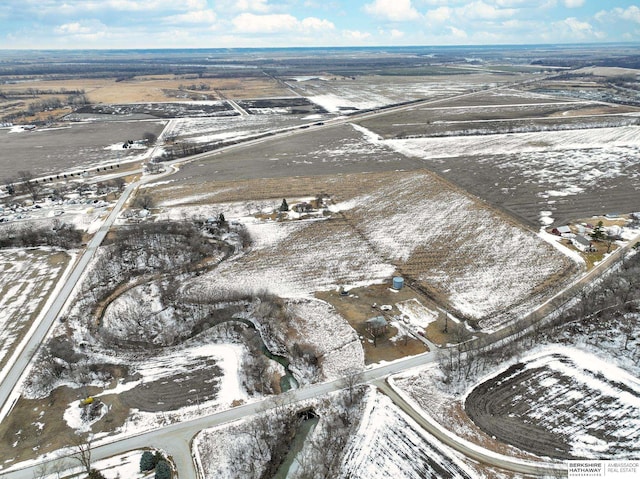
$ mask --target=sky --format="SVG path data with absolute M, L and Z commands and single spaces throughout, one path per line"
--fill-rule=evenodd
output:
M 289 0 L 0 0 L 0 49 L 219 48 L 263 47 L 463 45 L 625 42 L 640 42 L 640 0 Z

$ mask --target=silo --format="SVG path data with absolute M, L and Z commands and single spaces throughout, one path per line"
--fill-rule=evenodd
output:
M 398 276 L 399 277 L 393 277 L 392 284 L 393 289 L 400 290 L 404 285 L 404 280 L 403 278 Z

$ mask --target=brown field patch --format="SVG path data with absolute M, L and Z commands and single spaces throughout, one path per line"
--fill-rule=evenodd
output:
M 422 342 L 410 336 L 406 336 L 394 326 L 390 326 L 388 332 L 377 338 L 375 346 L 370 335 L 365 328 L 365 320 L 375 316 L 384 315 L 389 320 L 398 313 L 397 308 L 385 313 L 378 308 L 371 308 L 374 303 L 379 306 L 383 304 L 393 305 L 397 302 L 415 298 L 415 293 L 406 287 L 397 292 L 391 292 L 389 284 L 378 284 L 363 288 L 355 288 L 350 290 L 348 296 L 342 296 L 336 291 L 329 291 L 316 293 L 317 297 L 331 304 L 359 335 L 365 354 L 365 364 L 370 364 L 382 361 L 390 361 L 404 357 L 418 354 L 428 351 L 428 347 Z

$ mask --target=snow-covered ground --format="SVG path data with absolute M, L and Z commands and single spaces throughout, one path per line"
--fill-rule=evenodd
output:
M 384 479 L 411 479 L 421 477 L 471 478 L 476 476 L 465 465 L 458 460 L 451 450 L 429 435 L 409 417 L 396 407 L 387 396 L 372 390 L 365 396 L 366 403 L 359 430 L 351 439 L 345 454 L 341 478 Z
M 68 256 L 64 253 L 54 251 L 48 248 L 8 249 L 0 250 L 0 362 L 4 362 L 8 357 L 9 351 L 16 346 L 17 339 L 28 330 L 37 314 L 44 305 L 49 294 L 55 286 L 63 268 L 67 263 Z
M 402 174 L 372 192 L 363 192 L 360 201 L 351 202 L 352 209 L 342 212 L 353 218 L 358 227 L 381 254 L 403 264 L 403 268 L 427 285 L 444 293 L 454 307 L 468 317 L 483 320 L 482 326 L 488 328 L 494 327 L 504 320 L 499 313 L 529 299 L 537 287 L 564 269 L 567 261 L 560 253 L 536 236 L 458 191 L 446 186 L 434 177 L 423 173 Z M 345 205 L 338 205 L 343 211 Z
M 334 379 L 344 376 L 345 372 L 364 369 L 364 352 L 357 334 L 344 318 L 337 313 L 329 304 L 317 300 L 313 301 L 303 300 L 290 303 L 290 309 L 297 319 L 295 323 L 299 341 L 312 345 L 320 358 L 320 365 L 322 373 L 324 379 Z
M 638 172 L 631 167 L 637 165 L 640 148 L 640 126 L 575 130 L 555 132 L 524 133 L 438 138 L 428 138 L 397 140 L 383 140 L 384 144 L 406 155 L 432 160 L 439 159 L 444 162 L 450 157 L 473 157 L 475 162 L 486 163 L 499 168 L 514 168 L 531 181 L 550 185 L 546 194 L 551 197 L 574 195 L 583 191 L 585 187 L 599 184 L 604 180 L 629 175 L 638 176 Z M 508 160 L 496 164 L 490 158 L 499 155 L 508 155 Z
M 482 386 L 481 396 L 472 398 L 473 405 L 480 400 L 488 404 L 479 406 L 490 414 L 497 408 L 501 414 L 506 410 L 511 411 L 507 418 L 514 423 L 508 428 L 510 434 L 519 435 L 517 423 L 522 422 L 521 443 L 527 444 L 527 434 L 535 434 L 526 427 L 531 424 L 548 434 L 567 444 L 569 454 L 577 458 L 594 459 L 631 459 L 637 456 L 637 446 L 640 435 L 640 382 L 637 377 L 618 367 L 601 351 L 597 354 L 573 347 L 552 345 L 540 346 L 522 358 L 514 358 L 503 364 L 494 367 L 484 376 L 471 379 L 458 393 L 442 390 L 437 367 L 420 368 L 397 375 L 392 381 L 433 418 L 437 419 L 442 428 L 469 440 L 482 442 L 485 446 L 490 439 L 460 413 L 468 396 Z M 505 428 L 496 415 L 495 424 L 496 430 Z M 507 447 L 499 442 L 488 446 L 495 449 Z M 519 455 L 510 447 L 510 454 Z M 540 435 L 531 439 L 542 440 Z

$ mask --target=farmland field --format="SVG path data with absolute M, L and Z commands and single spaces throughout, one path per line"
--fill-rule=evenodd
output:
M 640 202 L 636 193 L 640 186 L 640 144 L 637 125 L 613 128 L 583 129 L 565 131 L 401 140 L 389 140 L 384 143 L 407 155 L 423 159 L 428 167 L 474 194 L 505 209 L 533 227 L 540 226 L 541 211 L 550 211 L 555 224 L 562 224 L 572 219 L 582 218 L 614 212 L 631 212 L 640 210 Z
M 304 116 L 271 114 L 267 115 L 234 116 L 230 117 L 185 118 L 174 120 L 165 135 L 193 143 L 204 143 L 237 138 L 266 132 L 273 129 L 294 127 L 317 120 L 315 115 L 311 118 Z
M 640 384 L 635 377 L 590 354 L 570 349 L 560 349 L 528 358 L 477 385 L 466 398 L 465 409 L 473 421 L 482 429 L 502 441 L 541 456 L 565 459 L 574 458 L 597 459 L 636 459 L 640 432 Z
M 286 297 L 299 297 L 345 285 L 353 286 L 385 282 L 396 270 L 419 282 L 436 301 L 485 328 L 491 329 L 509 318 L 516 311 L 523 311 L 539 300 L 547 287 L 553 288 L 570 279 L 577 267 L 549 245 L 508 218 L 477 201 L 426 171 L 417 171 L 347 175 L 331 179 L 326 177 L 248 182 L 222 182 L 208 187 L 208 192 L 183 201 L 205 202 L 207 197 L 215 203 L 185 209 L 184 214 L 222 211 L 229 220 L 245 221 L 256 243 L 251 251 L 234 261 L 223 263 L 214 273 L 200 277 L 217 288 L 237 288 L 254 291 L 266 286 L 273 293 Z M 323 219 L 275 222 L 255 222 L 252 214 L 277 208 L 279 200 L 257 203 L 256 192 L 261 189 L 265 199 L 281 196 L 292 198 L 291 193 L 314 195 L 322 191 L 332 198 L 331 215 Z M 177 187 L 172 184 L 161 186 L 155 194 L 164 198 Z M 245 208 L 224 201 L 243 199 L 246 190 Z M 164 204 L 169 209 L 178 205 L 180 200 L 172 200 Z M 264 189 L 270 183 L 272 190 Z
M 15 348 L 31 326 L 32 322 L 38 315 L 63 272 L 69 259 L 67 253 L 34 249 L 20 251 L 16 250 L 0 250 L 0 366 L 4 365 Z
M 176 183 L 195 184 L 211 181 L 216 181 L 279 177 L 326 175 L 338 175 L 356 172 L 383 171 L 402 169 L 414 169 L 419 162 L 394 151 L 387 146 L 368 141 L 366 133 L 348 126 L 331 126 L 318 131 L 307 130 L 261 143 L 259 148 L 253 147 L 242 147 L 185 165 L 177 174 L 171 177 Z
M 285 81 L 296 92 L 309 98 L 331 112 L 346 112 L 372 108 L 411 100 L 443 98 L 473 90 L 491 84 L 511 82 L 517 78 L 510 75 L 491 75 L 469 71 L 462 75 L 448 76 L 424 76 L 420 77 L 402 76 L 381 76 L 371 75 L 352 77 L 321 75 L 317 77 L 292 77 Z
M 120 148 L 125 141 L 141 139 L 146 131 L 159 135 L 164 127 L 164 122 L 158 121 L 136 122 L 123 121 L 117 122 L 71 123 L 59 128 L 51 128 L 39 130 L 15 132 L 7 129 L 0 129 L 0 135 L 3 145 L 3 158 L 10 158 L 11 161 L 0 161 L 0 178 L 16 177 L 18 171 L 28 170 L 37 177 L 46 175 L 91 168 L 107 163 L 121 161 L 130 161 L 141 156 L 146 150 Z
M 461 106 L 450 106 L 448 100 L 444 100 L 357 122 L 386 139 L 401 138 L 476 135 L 533 131 L 547 131 L 595 128 L 606 126 L 637 124 L 640 120 L 637 108 L 604 105 L 590 102 L 566 101 L 553 102 L 545 97 L 538 97 L 525 91 L 511 99 L 512 103 L 506 103 L 506 99 L 501 98 L 504 104 L 493 105 L 495 98 L 485 92 L 464 97 L 470 104 L 465 106 L 462 98 L 456 101 Z

